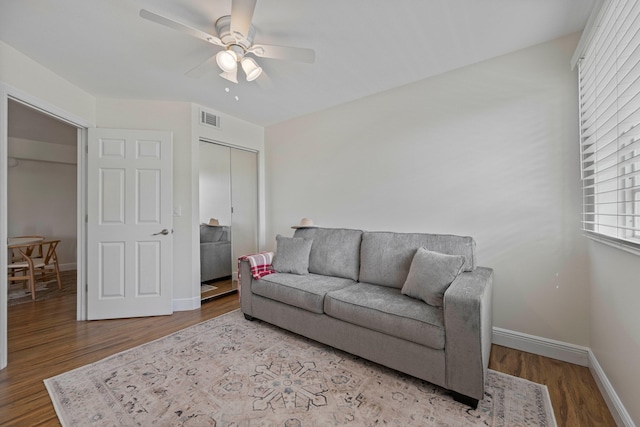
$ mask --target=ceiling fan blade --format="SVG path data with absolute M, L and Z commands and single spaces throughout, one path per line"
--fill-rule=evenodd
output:
M 268 75 L 263 71 L 259 77 L 255 80 L 254 80 L 257 85 L 262 89 L 265 90 L 269 90 L 273 88 L 274 86 L 272 81 Z
M 213 75 L 218 68 L 216 62 L 216 55 L 213 55 L 204 61 L 194 67 L 184 74 L 188 76 L 194 78 L 200 78 L 204 76 L 208 71 Z
M 248 36 L 250 27 L 256 4 L 256 0 L 232 0 L 231 17 L 230 30 L 233 35 L 239 34 L 242 36 L 236 36 L 236 39 L 242 39 Z
M 238 83 L 237 76 L 237 67 L 236 70 L 235 70 L 231 72 L 223 72 L 218 75 L 225 79 L 234 83 Z
M 266 45 L 254 44 L 248 51 L 259 57 L 278 59 L 287 60 L 291 60 L 308 63 L 313 63 L 315 60 L 315 51 L 312 49 L 291 47 L 270 45 Z
M 139 14 L 143 18 L 148 20 L 185 33 L 202 40 L 219 46 L 224 46 L 221 40 L 217 37 L 204 32 L 171 19 L 162 16 L 144 9 L 141 9 Z

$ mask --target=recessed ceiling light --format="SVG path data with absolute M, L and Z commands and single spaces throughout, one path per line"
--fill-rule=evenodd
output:
M 227 86 L 225 89 L 225 92 L 229 93 L 230 90 Z
M 236 101 L 239 101 L 239 97 L 236 95 L 235 97 Z

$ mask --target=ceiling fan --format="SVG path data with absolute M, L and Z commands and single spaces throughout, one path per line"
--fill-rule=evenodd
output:
M 237 75 L 238 63 L 243 70 L 247 81 L 253 81 L 265 74 L 262 68 L 251 55 L 262 58 L 297 61 L 312 64 L 315 60 L 315 53 L 313 49 L 259 44 L 254 44 L 255 28 L 251 23 L 257 0 L 232 0 L 231 15 L 222 16 L 215 23 L 217 36 L 202 31 L 145 9 L 140 9 L 140 17 L 185 33 L 210 43 L 222 49 L 215 56 L 216 62 L 221 71 L 220 76 L 234 83 L 238 83 Z

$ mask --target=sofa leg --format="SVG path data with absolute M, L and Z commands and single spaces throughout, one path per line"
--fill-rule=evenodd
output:
M 245 313 L 243 313 L 246 320 L 253 321 L 254 319 L 254 317 Z
M 451 394 L 455 401 L 471 407 L 472 409 L 476 409 L 478 405 L 479 401 L 480 400 L 455 392 L 451 391 Z

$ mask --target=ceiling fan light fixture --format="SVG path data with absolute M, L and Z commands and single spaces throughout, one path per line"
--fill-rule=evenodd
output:
M 233 83 L 238 83 L 237 78 L 237 70 L 232 70 L 234 71 L 226 72 L 224 71 L 218 75 L 221 75 L 219 76 Z
M 140 9 L 140 17 L 215 45 L 223 49 L 214 55 L 218 66 L 222 71 L 219 75 L 230 82 L 237 83 L 238 67 L 240 62 L 246 76 L 246 80 L 250 82 L 259 79 L 258 83 L 262 87 L 268 86 L 270 81 L 269 77 L 253 58 L 245 59 L 246 54 L 251 54 L 255 57 L 297 61 L 305 63 L 313 63 L 315 59 L 315 51 L 311 49 L 272 45 L 253 44 L 256 30 L 251 21 L 254 13 L 257 0 L 232 0 L 231 15 L 220 16 L 215 23 L 216 36 L 185 24 L 144 9 Z M 206 64 L 208 70 L 213 56 L 187 73 L 193 75 L 191 72 Z
M 237 65 L 237 59 L 238 59 L 237 55 L 234 51 L 230 50 L 223 50 L 216 54 L 216 62 L 222 71 L 227 72 L 232 72 L 236 69 Z
M 257 64 L 253 58 L 245 57 L 241 60 L 241 64 L 244 72 L 245 72 L 247 81 L 251 82 L 258 78 L 263 72 L 262 68 Z

